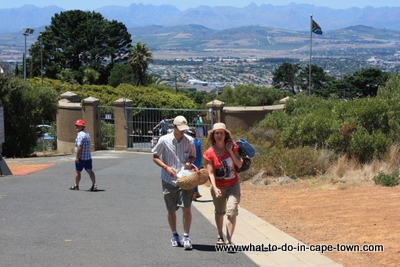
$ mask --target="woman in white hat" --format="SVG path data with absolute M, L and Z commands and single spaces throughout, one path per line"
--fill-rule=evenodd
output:
M 236 223 L 236 217 L 238 214 L 238 205 L 240 201 L 240 185 L 238 175 L 236 169 L 242 167 L 243 161 L 239 155 L 238 148 L 234 142 L 230 131 L 226 129 L 226 125 L 223 123 L 215 123 L 212 130 L 208 131 L 208 139 L 212 145 L 210 148 L 203 153 L 203 157 L 207 160 L 207 168 L 212 186 L 211 188 L 211 192 L 215 209 L 215 219 L 218 232 L 217 245 L 224 245 L 223 232 L 223 227 L 224 215 L 227 215 L 226 231 L 227 244 L 232 244 L 232 236 L 234 232 Z

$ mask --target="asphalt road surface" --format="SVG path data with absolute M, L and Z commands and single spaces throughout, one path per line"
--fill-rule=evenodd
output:
M 21 159 L 6 159 L 7 164 L 36 164 L 53 163 L 57 165 L 23 176 L 0 176 L 0 266 L 146 266 L 258 266 L 243 253 L 216 252 L 214 245 L 216 241 L 216 227 L 194 208 L 192 209 L 193 217 L 191 235 L 194 250 L 186 251 L 181 247 L 172 247 L 170 241 L 170 230 L 167 222 L 165 205 L 162 197 L 161 182 L 159 177 L 160 169 L 152 161 L 152 155 L 148 153 L 98 151 L 93 153 L 94 170 L 97 176 L 98 192 L 88 192 L 91 183 L 87 173 L 83 172 L 79 191 L 72 191 L 67 188 L 74 183 L 74 156 L 70 155 Z M 178 210 L 178 231 L 183 236 L 182 221 L 182 213 Z

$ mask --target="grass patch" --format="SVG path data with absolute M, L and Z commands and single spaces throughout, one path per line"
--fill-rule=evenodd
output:
M 375 184 L 389 187 L 393 187 L 399 184 L 400 180 L 399 173 L 399 169 L 395 169 L 391 174 L 386 174 L 383 172 L 382 171 L 377 175 L 373 178 Z

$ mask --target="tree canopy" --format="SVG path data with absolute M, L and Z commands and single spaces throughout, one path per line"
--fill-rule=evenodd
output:
M 273 84 L 276 88 L 284 90 L 288 90 L 294 93 L 299 83 L 299 77 L 301 68 L 299 64 L 297 63 L 293 64 L 285 62 L 284 62 L 272 73 L 273 75 Z
M 325 73 L 323 69 L 315 65 L 311 65 L 311 83 L 310 80 L 309 65 L 302 68 L 298 63 L 292 64 L 293 63 L 283 62 L 273 73 L 273 85 L 277 88 L 283 90 L 289 90 L 294 94 L 302 91 L 320 96 L 327 97 L 334 95 L 339 96 L 344 99 L 356 99 L 371 96 L 376 96 L 379 86 L 383 85 L 389 77 L 389 74 L 375 68 L 361 69 L 350 75 L 345 76 L 343 79 L 335 79 Z
M 266 117 L 259 125 L 272 128 L 280 132 L 279 136 L 284 145 L 291 148 L 308 146 L 316 148 L 328 148 L 340 153 L 345 153 L 350 157 L 354 157 L 364 163 L 375 157 L 378 158 L 382 157 L 390 145 L 399 141 L 398 133 L 400 129 L 399 116 L 400 104 L 400 75 L 391 75 L 389 80 L 379 88 L 378 97 L 369 96 L 353 101 L 344 101 L 338 98 L 325 98 L 314 95 L 298 94 L 295 99 L 291 98 L 286 102 L 284 111 L 276 111 Z M 360 74 L 370 73 L 364 71 Z
M 337 80 L 333 80 L 329 82 L 319 91 L 313 92 L 322 96 L 327 97 L 333 94 L 340 96 L 342 96 L 342 98 L 351 99 L 361 98 L 369 96 L 375 97 L 377 94 L 379 86 L 383 86 L 388 79 L 390 75 L 375 68 L 370 68 L 368 69 L 362 69 L 357 71 L 351 75 L 346 75 L 343 79 Z
M 237 85 L 234 90 L 230 87 L 226 87 L 219 98 L 224 101 L 226 105 L 233 106 L 255 106 L 272 105 L 277 101 L 285 97 L 287 94 L 275 88 L 254 85 L 253 83 L 248 85 Z
M 17 78 L 13 78 L 9 76 L 0 76 L 0 106 L 4 107 L 4 117 L 5 139 L 3 146 L 3 154 L 8 157 L 22 157 L 29 156 L 33 151 L 38 139 L 42 134 L 36 125 L 47 124 L 54 121 L 56 116 L 58 107 L 57 104 L 58 96 L 55 90 L 40 85 L 39 83 L 35 84 Z
M 128 53 L 131 41 L 130 36 L 125 25 L 114 20 L 110 21 L 106 20 L 100 13 L 77 10 L 72 10 L 55 14 L 51 19 L 51 23 L 32 46 L 29 51 L 32 56 L 32 67 L 33 71 L 32 76 L 39 76 L 40 72 L 40 63 L 41 43 L 43 51 L 43 64 L 46 78 L 57 78 L 57 75 L 63 72 L 67 72 L 72 73 L 68 76 L 81 84 L 84 80 L 85 74 L 90 76 L 86 81 L 99 84 L 106 84 L 108 75 L 110 70 L 116 62 L 125 60 Z M 85 69 L 92 69 L 99 73 L 99 78 L 93 79 L 94 71 L 84 72 Z

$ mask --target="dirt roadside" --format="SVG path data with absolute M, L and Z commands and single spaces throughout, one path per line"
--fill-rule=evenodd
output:
M 344 266 L 398 266 L 400 261 L 400 185 L 393 188 L 379 186 L 368 183 L 354 185 L 340 184 L 333 185 L 329 183 L 312 180 L 307 180 L 283 184 L 275 183 L 265 186 L 253 185 L 249 180 L 241 184 L 241 206 L 295 238 L 306 244 L 329 244 L 334 245 L 338 244 L 355 245 L 384 245 L 384 252 L 328 252 L 323 254 Z

